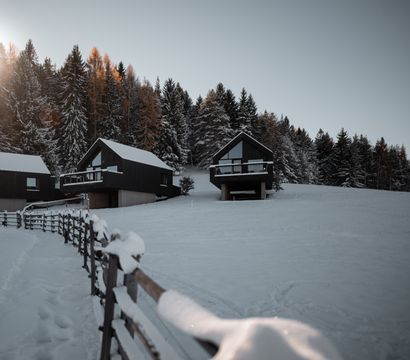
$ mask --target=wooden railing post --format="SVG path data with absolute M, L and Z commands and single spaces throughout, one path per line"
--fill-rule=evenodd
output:
M 43 213 L 42 218 L 42 229 L 44 233 L 46 231 L 46 227 L 45 229 L 46 225 L 45 222 L 46 220 L 45 213 Z
M 63 242 L 68 243 L 69 239 L 70 225 L 70 216 L 71 218 L 70 214 L 67 214 L 66 219 L 67 222 L 66 227 L 64 234 L 65 241 Z
M 88 224 L 84 221 L 84 230 L 83 249 L 83 268 L 88 270 L 89 271 L 87 264 L 88 250 L 87 245 L 89 241 L 89 240 L 87 236 L 89 233 L 89 228 Z
M 18 212 L 20 211 L 16 212 L 17 226 L 19 228 L 21 228 L 22 224 L 22 217 L 20 212 Z
M 78 252 L 81 253 L 82 233 L 83 231 L 83 220 L 81 216 L 81 212 L 80 210 L 78 221 Z
M 103 332 L 101 350 L 101 360 L 110 360 L 111 343 L 111 339 L 113 335 L 112 322 L 114 314 L 115 298 L 114 294 L 113 289 L 116 285 L 117 278 L 118 262 L 118 257 L 114 255 L 109 256 L 108 272 L 106 288 L 106 293 L 104 315 Z
M 96 293 L 95 283 L 96 279 L 96 274 L 95 253 L 95 248 L 94 250 L 95 238 L 94 228 L 93 225 L 94 223 L 91 219 L 90 224 L 90 236 L 89 240 L 90 252 L 90 262 L 91 270 L 90 268 L 91 286 L 91 295 L 95 295 Z
M 7 211 L 4 211 L 3 214 L 3 226 L 7 227 Z

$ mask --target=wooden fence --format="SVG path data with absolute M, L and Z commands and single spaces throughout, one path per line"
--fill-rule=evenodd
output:
M 2 225 L 20 228 L 57 233 L 64 237 L 64 243 L 71 244 L 78 249 L 78 253 L 83 257 L 83 268 L 89 273 L 91 290 L 91 294 L 99 297 L 104 308 L 103 312 L 102 337 L 100 356 L 102 360 L 110 359 L 112 338 L 116 339 L 118 346 L 118 351 L 122 359 L 136 359 L 148 357 L 152 359 L 176 359 L 180 357 L 162 335 L 137 304 L 137 296 L 139 287 L 156 303 L 165 290 L 139 268 L 130 274 L 123 274 L 123 284 L 117 284 L 118 275 L 122 270 L 117 256 L 94 250 L 95 246 L 104 247 L 110 242 L 119 238 L 120 234 L 114 234 L 110 237 L 105 229 L 95 223 L 98 219 L 90 216 L 88 212 L 77 211 L 73 212 L 65 212 L 34 213 L 6 212 L 0 213 Z M 193 338 L 212 357 L 219 350 L 215 344 Z M 120 311 L 120 316 L 116 316 L 116 303 Z M 140 343 L 139 347 L 136 340 Z

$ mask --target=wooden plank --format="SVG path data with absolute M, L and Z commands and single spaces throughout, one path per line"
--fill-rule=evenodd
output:
M 101 351 L 101 360 L 110 360 L 111 340 L 113 335 L 112 322 L 114 314 L 115 298 L 114 292 L 113 290 L 116 285 L 117 278 L 118 264 L 118 257 L 114 255 L 110 255 L 109 259 L 109 263 L 107 285 L 104 316 L 103 333 Z

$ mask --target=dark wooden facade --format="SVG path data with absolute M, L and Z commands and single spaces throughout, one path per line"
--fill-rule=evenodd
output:
M 29 202 L 43 200 L 47 201 L 52 199 L 52 190 L 53 186 L 50 174 L 35 173 L 31 172 L 3 171 L 0 170 L 0 198 L 9 199 L 24 199 Z M 36 179 L 36 187 L 28 188 L 27 185 L 27 178 Z
M 241 132 L 236 136 L 213 156 L 210 168 L 210 181 L 216 186 L 222 190 L 222 200 L 242 197 L 241 191 L 249 195 L 253 193 L 255 198 L 266 198 L 266 190 L 271 190 L 273 181 L 273 154 L 271 150 L 244 132 Z
M 173 173 L 172 169 L 153 165 L 127 159 L 121 156 L 110 145 L 115 143 L 102 139 L 98 139 L 91 147 L 78 164 L 76 173 L 62 175 L 60 178 L 60 187 L 63 192 L 70 193 L 102 193 L 107 194 L 110 208 L 119 206 L 118 199 L 118 191 L 121 190 L 149 194 L 154 194 L 160 197 L 172 197 L 180 194 L 179 187 L 173 186 Z

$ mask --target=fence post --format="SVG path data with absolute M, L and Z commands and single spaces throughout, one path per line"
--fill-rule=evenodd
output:
M 96 273 L 95 254 L 94 243 L 95 237 L 93 225 L 94 223 L 91 219 L 90 224 L 90 236 L 89 240 L 90 252 L 90 261 L 91 267 L 90 271 L 91 283 L 91 295 L 95 295 L 96 294 L 95 283 Z
M 44 219 L 46 219 L 45 214 L 46 213 L 43 213 L 42 220 L 42 229 L 44 233 L 46 231 L 45 226 L 46 226 L 45 223 L 46 220 Z
M 70 223 L 70 216 L 71 218 L 70 214 L 67 214 L 66 218 L 67 222 L 66 227 L 64 234 L 65 241 L 64 242 L 64 243 L 68 243 L 69 239 Z
M 16 213 L 17 224 L 17 228 L 21 228 L 22 224 L 22 217 L 20 212 L 18 210 Z
M 81 215 L 81 211 L 79 212 L 78 225 L 78 251 L 81 255 L 81 249 L 82 235 L 83 227 L 82 223 L 83 221 Z
M 3 214 L 3 226 L 7 227 L 7 211 L 4 211 Z
M 83 268 L 88 270 L 89 271 L 87 267 L 87 259 L 88 253 L 87 244 L 89 241 L 87 237 L 88 232 L 89 228 L 88 224 L 84 221 L 84 230 L 83 249 Z
M 33 218 L 32 214 L 27 215 L 29 216 L 29 220 L 30 230 L 33 230 L 33 227 L 32 216 Z
M 113 335 L 112 322 L 114 314 L 115 297 L 113 289 L 116 285 L 117 278 L 118 260 L 117 256 L 113 255 L 109 255 L 109 259 L 108 272 L 106 288 L 106 294 L 104 314 L 103 333 L 101 349 L 101 360 L 110 360 L 111 340 Z

